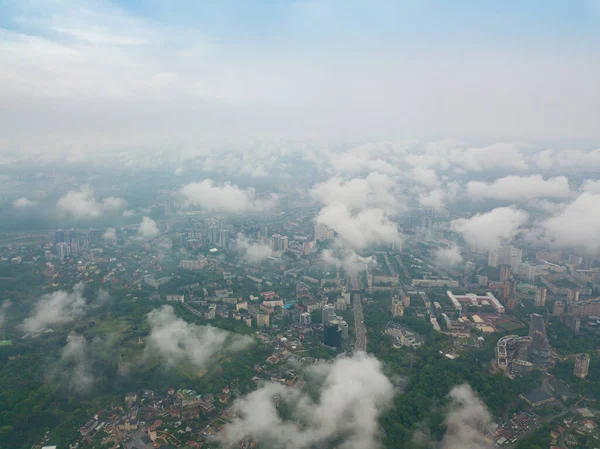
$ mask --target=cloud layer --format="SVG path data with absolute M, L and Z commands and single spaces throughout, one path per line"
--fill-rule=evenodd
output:
M 520 228 L 525 225 L 529 217 L 527 213 L 514 207 L 500 207 L 486 213 L 477 214 L 470 218 L 463 218 L 452 221 L 451 226 L 453 230 L 461 234 L 467 244 L 471 247 L 481 250 L 487 250 L 496 249 L 502 244 L 510 241 L 516 236 Z
M 556 177 L 545 180 L 541 175 L 532 175 L 530 176 L 509 176 L 496 180 L 492 183 L 478 182 L 472 181 L 467 184 L 467 192 L 470 197 L 476 199 L 488 198 L 513 202 L 517 202 L 545 198 L 567 198 L 571 193 L 567 177 L 563 176 Z
M 144 216 L 138 228 L 138 236 L 145 238 L 150 238 L 158 236 L 161 233 L 156 222 L 148 216 Z
M 35 305 L 31 316 L 24 320 L 21 326 L 25 332 L 35 332 L 48 326 L 59 325 L 69 322 L 80 317 L 84 314 L 84 310 L 86 302 L 83 296 L 84 286 L 81 282 L 74 286 L 72 291 L 60 290 L 42 296 Z
M 197 367 L 205 367 L 213 357 L 222 350 L 238 351 L 251 344 L 252 338 L 239 336 L 210 326 L 199 326 L 188 322 L 176 316 L 174 309 L 170 306 L 163 306 L 162 308 L 151 311 L 148 315 L 148 321 L 150 328 L 146 349 L 146 356 L 159 356 L 170 366 L 177 365 L 183 363 L 189 363 Z
M 242 257 L 247 261 L 251 263 L 259 263 L 268 258 L 273 256 L 273 251 L 270 245 L 257 242 L 251 241 L 241 234 L 238 234 L 236 242 L 238 250 L 242 253 Z
M 357 353 L 351 357 L 339 358 L 328 364 L 322 363 L 307 370 L 307 382 L 317 389 L 314 396 L 305 391 L 273 383 L 268 383 L 247 396 L 236 401 L 233 407 L 238 416 L 223 428 L 221 440 L 227 447 L 233 447 L 244 438 L 251 438 L 272 448 L 303 449 L 322 443 L 330 442 L 336 439 L 338 447 L 346 449 L 373 449 L 379 447 L 379 430 L 378 419 L 382 412 L 390 405 L 394 395 L 393 386 L 382 372 L 381 364 L 375 357 L 362 353 Z M 275 405 L 276 401 L 285 404 L 289 419 L 284 420 Z
M 217 185 L 212 180 L 208 179 L 198 183 L 191 183 L 183 186 L 180 192 L 187 202 L 192 206 L 200 207 L 210 211 L 234 213 L 262 212 L 274 208 L 277 203 L 277 195 L 272 195 L 267 198 L 260 198 L 254 189 L 250 188 L 243 190 L 237 186 L 230 183 L 225 183 L 221 185 Z
M 451 245 L 453 246 L 438 248 L 433 253 L 433 259 L 436 264 L 443 267 L 454 267 L 460 264 L 464 261 L 460 249 L 457 245 Z
M 116 197 L 108 197 L 99 201 L 95 198 L 93 189 L 86 187 L 79 191 L 69 191 L 57 201 L 57 210 L 59 214 L 84 219 L 99 217 L 105 213 L 117 213 L 125 209 L 127 203 L 124 199 Z

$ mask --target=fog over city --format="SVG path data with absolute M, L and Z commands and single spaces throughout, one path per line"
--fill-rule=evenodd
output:
M 600 437 L 600 85 L 600 4 L 593 0 L 524 2 L 306 0 L 194 2 L 99 0 L 0 0 L 0 429 L 0 449 L 284 448 L 289 449 L 485 449 L 592 448 Z

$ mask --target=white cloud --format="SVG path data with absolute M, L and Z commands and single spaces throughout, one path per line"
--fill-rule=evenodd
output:
M 493 429 L 493 422 L 490 413 L 468 384 L 453 387 L 449 394 L 450 399 L 449 410 L 446 416 L 445 422 L 447 429 L 441 443 L 441 449 L 491 449 L 495 445 L 485 436 Z
M 552 168 L 554 164 L 554 158 L 553 160 L 554 151 L 550 149 L 546 149 L 548 150 L 543 150 L 536 153 L 532 158 L 536 166 L 543 170 L 548 170 Z
M 212 180 L 208 179 L 198 183 L 191 183 L 186 185 L 181 189 L 181 193 L 189 204 L 193 206 L 198 206 L 211 211 L 236 213 L 261 212 L 274 208 L 277 202 L 277 195 L 272 195 L 267 198 L 260 198 L 254 189 L 250 188 L 243 190 L 237 186 L 230 183 L 225 183 L 221 185 L 216 185 Z
M 86 393 L 90 391 L 96 381 L 88 356 L 88 351 L 86 339 L 80 335 L 71 334 L 67 338 L 67 343 L 61 351 L 61 356 L 60 373 L 62 377 L 66 378 L 69 388 L 78 393 Z
M 156 222 L 148 216 L 144 216 L 140 225 L 139 224 L 138 233 L 139 237 L 150 238 L 155 237 L 159 235 L 160 231 L 158 227 Z
M 442 187 L 432 189 L 428 191 L 422 191 L 419 195 L 419 202 L 422 207 L 433 209 L 437 211 L 441 211 L 445 209 L 447 204 L 455 200 L 459 193 L 460 189 L 460 185 L 457 182 L 454 181 L 445 183 Z
M 80 317 L 84 314 L 84 310 L 86 303 L 83 294 L 84 286 L 81 282 L 74 286 L 72 291 L 59 290 L 42 296 L 35 305 L 33 311 L 33 315 L 23 321 L 21 327 L 26 332 L 35 332 L 47 326 L 60 325 L 71 321 Z
M 162 308 L 151 311 L 148 315 L 148 321 L 150 329 L 145 353 L 147 357 L 157 355 L 164 359 L 169 366 L 177 365 L 181 363 L 190 363 L 197 367 L 205 367 L 221 350 L 236 351 L 243 349 L 252 342 L 252 338 L 239 336 L 220 329 L 209 326 L 201 326 L 187 322 L 177 316 L 171 306 L 163 306 Z
M 273 256 L 273 251 L 270 245 L 251 241 L 245 237 L 241 234 L 238 234 L 237 239 L 237 247 L 243 254 L 244 259 L 251 263 L 259 263 L 268 258 Z
M 461 264 L 464 260 L 462 256 L 460 248 L 456 245 L 451 245 L 453 246 L 437 248 L 433 253 L 433 258 L 435 263 L 443 267 L 453 267 Z
M 356 178 L 345 181 L 342 177 L 336 176 L 325 182 L 315 185 L 311 191 L 311 195 L 317 200 L 326 206 L 335 203 L 340 203 L 344 205 L 354 212 L 370 207 L 377 207 L 389 210 L 398 210 L 403 204 L 398 200 L 394 194 L 396 186 L 394 180 L 387 175 L 374 172 L 363 178 Z
M 356 353 L 352 357 L 338 358 L 329 364 L 321 363 L 308 369 L 307 374 L 314 394 L 275 383 L 268 383 L 247 396 L 237 400 L 233 405 L 237 416 L 222 429 L 220 440 L 227 447 L 235 447 L 242 439 L 250 438 L 271 448 L 306 449 L 335 439 L 341 449 L 373 449 L 379 447 L 379 417 L 391 404 L 394 394 L 393 386 L 382 372 L 381 364 L 375 357 L 362 353 Z M 285 405 L 289 415 L 284 421 L 274 402 L 275 397 Z
M 129 210 L 124 210 L 122 214 L 123 217 L 131 217 L 136 215 L 135 211 L 131 209 L 127 209 Z
M 336 267 L 342 267 L 350 273 L 354 274 L 364 269 L 366 265 L 377 262 L 374 262 L 373 256 L 367 257 L 360 256 L 353 250 L 339 244 L 333 249 L 327 249 L 322 252 L 321 257 L 326 264 L 336 265 Z
M 426 167 L 421 166 L 417 166 L 412 169 L 411 177 L 414 181 L 423 185 L 429 188 L 435 188 L 438 184 L 437 173 L 433 169 Z
M 117 237 L 116 230 L 115 228 L 107 228 L 103 235 L 103 239 L 108 240 L 116 240 Z
M 486 213 L 477 214 L 470 218 L 464 218 L 453 220 L 451 224 L 452 229 L 462 235 L 468 245 L 480 250 L 489 250 L 498 248 L 502 244 L 511 240 L 518 234 L 519 228 L 527 222 L 528 218 L 527 213 L 514 207 L 500 207 Z
M 76 218 L 95 218 L 107 213 L 116 213 L 125 208 L 127 203 L 124 199 L 116 197 L 108 197 L 98 201 L 94 196 L 94 190 L 90 187 L 86 186 L 79 191 L 70 191 L 58 200 L 57 205 L 58 214 L 72 216 Z
M 13 207 L 16 208 L 27 208 L 36 206 L 38 204 L 34 201 L 30 200 L 29 199 L 25 197 L 21 197 L 13 202 Z
M 584 181 L 581 187 L 581 190 L 594 194 L 600 194 L 600 180 L 595 180 L 589 179 Z
M 528 166 L 527 159 L 521 151 L 522 145 L 511 143 L 496 143 L 483 147 L 462 147 L 460 142 L 450 139 L 439 144 L 435 143 L 428 145 L 422 153 L 414 153 L 407 156 L 406 161 L 413 166 L 420 169 L 424 175 L 424 179 L 432 181 L 431 173 L 423 170 L 436 167 L 442 170 L 463 170 L 476 172 L 495 169 L 527 170 Z
M 174 175 L 177 176 L 181 176 L 183 174 L 184 170 L 183 168 L 179 167 L 174 170 Z
M 467 192 L 470 197 L 475 199 L 488 198 L 509 201 L 525 201 L 544 198 L 567 198 L 570 194 L 569 180 L 564 176 L 559 176 L 545 180 L 541 175 L 531 175 L 529 176 L 509 176 L 498 179 L 491 183 L 479 182 L 469 182 L 467 186 Z
M 397 224 L 391 221 L 384 210 L 376 208 L 365 209 L 355 214 L 345 205 L 341 203 L 333 203 L 321 209 L 315 222 L 327 225 L 337 233 L 342 242 L 350 248 L 361 249 L 365 248 L 370 245 L 389 244 L 402 244 L 402 238 L 399 232 Z
M 547 233 L 546 238 L 551 240 L 555 245 L 565 248 L 576 248 L 582 250 L 591 255 L 600 255 L 600 234 L 598 231 L 600 228 L 600 194 L 596 194 L 588 192 L 584 192 L 577 199 L 567 206 L 559 213 L 541 223 L 541 227 Z

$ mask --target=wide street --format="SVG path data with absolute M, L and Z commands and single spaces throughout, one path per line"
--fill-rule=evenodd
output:
M 366 351 L 367 347 L 367 338 L 366 327 L 364 324 L 364 318 L 360 294 L 358 293 L 353 293 L 353 308 L 355 324 L 355 332 L 356 338 L 355 347 L 355 351 Z

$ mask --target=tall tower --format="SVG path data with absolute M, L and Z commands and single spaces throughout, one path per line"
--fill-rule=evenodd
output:
M 587 376 L 589 371 L 590 357 L 588 354 L 583 353 L 577 355 L 575 359 L 574 375 L 584 380 Z
M 542 287 L 538 287 L 537 289 L 535 302 L 535 306 L 538 307 L 544 307 L 546 302 L 547 290 L 546 288 Z

